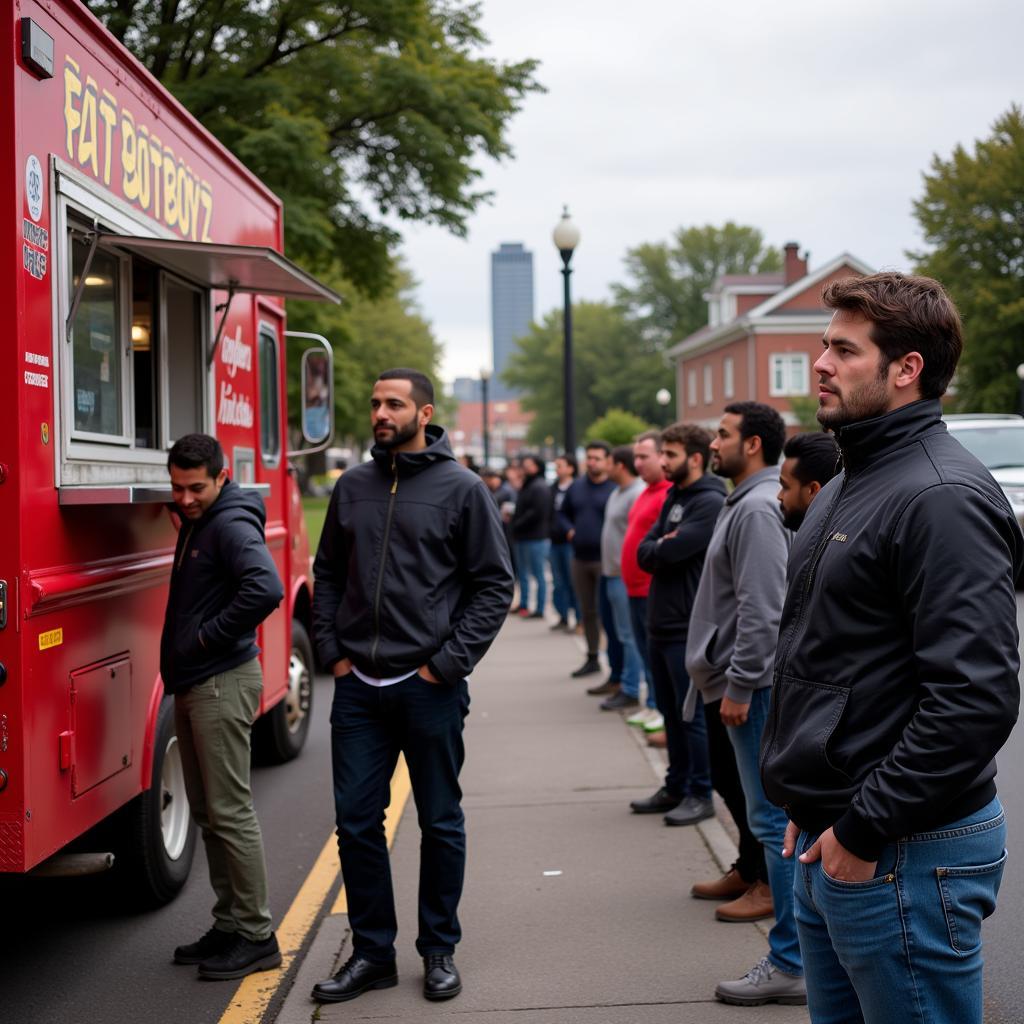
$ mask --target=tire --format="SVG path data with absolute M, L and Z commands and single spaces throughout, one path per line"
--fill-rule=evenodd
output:
M 313 704 L 313 688 L 314 662 L 312 646 L 307 631 L 301 622 L 293 619 L 291 652 L 289 662 L 289 685 L 285 697 L 254 724 L 253 740 L 258 759 L 263 762 L 278 764 L 292 760 L 300 754 L 307 740 Z
M 135 798 L 125 809 L 126 814 L 122 848 L 114 869 L 120 868 L 130 887 L 133 897 L 147 906 L 164 905 L 175 897 L 187 881 L 195 850 L 197 831 L 189 809 L 174 723 L 173 697 L 165 696 L 161 702 L 157 717 L 150 788 Z

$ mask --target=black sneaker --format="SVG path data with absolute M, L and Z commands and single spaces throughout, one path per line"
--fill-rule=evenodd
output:
M 551 631 L 557 631 L 566 632 L 570 630 L 568 619 L 563 618 L 549 627 Z
M 639 702 L 638 698 L 629 696 L 620 689 L 620 690 L 605 700 L 600 703 L 600 709 L 606 711 L 632 709 L 639 706 Z
M 201 977 L 214 980 L 224 980 L 240 978 L 256 971 L 273 969 L 281 965 L 282 959 L 275 934 L 271 933 L 267 939 L 259 941 L 249 940 L 238 934 L 233 935 L 231 944 L 223 951 L 204 960 L 199 965 L 198 972 Z
M 631 801 L 630 806 L 634 813 L 641 814 L 663 813 L 672 810 L 682 802 L 683 798 L 670 792 L 664 786 L 647 799 Z
M 177 964 L 190 965 L 195 965 L 225 950 L 231 943 L 234 937 L 233 933 L 219 929 L 213 926 L 198 941 L 176 947 L 173 956 L 173 962 Z
M 571 673 L 572 678 L 579 678 L 588 675 L 600 673 L 601 669 L 600 661 L 597 657 L 589 656 L 582 666 Z

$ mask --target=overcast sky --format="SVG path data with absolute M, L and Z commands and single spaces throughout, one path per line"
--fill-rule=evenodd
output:
M 795 241 L 810 252 L 812 269 L 846 249 L 877 268 L 907 268 L 906 250 L 921 245 L 910 205 L 922 192 L 921 176 L 936 152 L 946 158 L 958 142 L 970 147 L 1012 103 L 1024 102 L 1024 4 L 1019 0 L 863 0 L 849 5 L 802 0 L 737 0 L 715 5 L 684 0 L 585 1 L 482 0 L 483 22 L 492 55 L 504 61 L 536 57 L 547 93 L 530 97 L 510 129 L 515 158 L 501 165 L 484 164 L 483 185 L 496 196 L 471 219 L 468 239 L 457 239 L 436 228 L 404 226 L 406 260 L 419 283 L 417 300 L 445 348 L 444 377 L 475 376 L 490 360 L 490 253 L 503 241 L 521 241 L 534 252 L 536 319 L 561 304 L 560 260 L 550 235 L 566 202 L 583 236 L 573 262 L 574 299 L 609 299 L 611 282 L 623 279 L 622 256 L 634 244 L 666 240 L 677 227 L 734 221 L 759 227 L 771 245 Z

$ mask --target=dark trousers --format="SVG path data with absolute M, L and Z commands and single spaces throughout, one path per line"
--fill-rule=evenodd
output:
M 669 762 L 663 787 L 678 797 L 694 796 L 706 799 L 711 795 L 712 787 L 704 720 L 700 713 L 698 697 L 698 713 L 693 722 L 683 722 L 682 709 L 689 686 L 689 678 L 685 668 L 686 643 L 660 641 L 648 637 L 648 653 L 657 706 L 665 720 L 666 748 Z
M 602 575 L 599 584 L 599 615 L 602 627 L 606 637 L 607 651 L 611 679 L 621 681 L 624 665 L 625 652 L 616 630 L 611 604 L 608 598 L 607 589 L 607 579 Z
M 636 642 L 644 667 L 644 676 L 647 682 L 646 706 L 651 709 L 657 709 L 652 679 L 648 647 L 647 628 L 647 606 L 648 598 L 644 596 L 629 596 L 629 603 L 632 625 Z
M 373 687 L 351 674 L 336 679 L 331 715 L 333 776 L 339 849 L 355 953 L 381 964 L 394 960 L 397 929 L 389 859 L 384 830 L 384 812 L 390 801 L 390 782 L 400 752 L 405 754 L 421 833 L 417 951 L 421 954 L 451 953 L 462 935 L 457 914 L 465 867 L 465 831 L 458 778 L 464 757 L 462 728 L 470 703 L 465 679 L 454 685 L 428 683 L 417 675 L 387 687 Z
M 719 794 L 733 818 L 739 833 L 739 854 L 735 867 L 744 881 L 751 883 L 758 881 L 769 883 L 763 846 L 754 836 L 748 824 L 746 802 L 736 762 L 734 749 L 720 715 L 721 700 L 704 705 L 705 722 L 713 788 Z

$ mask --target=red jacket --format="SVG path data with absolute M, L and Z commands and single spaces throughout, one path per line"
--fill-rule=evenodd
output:
M 628 515 L 628 524 L 622 551 L 621 575 L 629 597 L 647 597 L 652 576 L 639 568 L 637 561 L 637 550 L 640 543 L 657 520 L 664 502 L 666 493 L 671 487 L 669 480 L 663 480 L 655 484 L 650 485 L 641 493 L 632 506 Z

